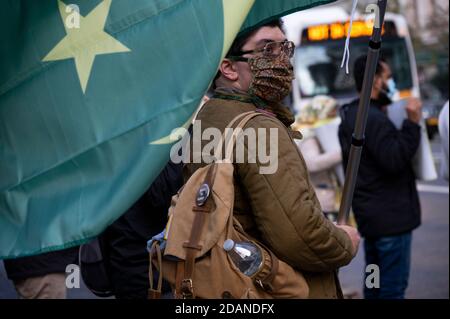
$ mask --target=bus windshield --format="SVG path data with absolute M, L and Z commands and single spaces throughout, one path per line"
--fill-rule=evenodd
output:
M 349 63 L 350 75 L 345 74 L 345 68 L 340 68 L 345 44 L 345 40 L 315 42 L 302 45 L 296 49 L 294 61 L 297 81 L 299 88 L 302 97 L 312 97 L 318 95 L 330 95 L 336 98 L 355 95 L 356 91 L 353 76 L 353 64 L 358 57 L 368 53 L 368 38 L 359 38 L 351 40 L 350 49 L 351 55 Z M 383 38 L 381 57 L 389 64 L 392 69 L 393 76 L 399 90 L 410 89 L 413 85 L 410 61 L 405 39 L 399 37 Z

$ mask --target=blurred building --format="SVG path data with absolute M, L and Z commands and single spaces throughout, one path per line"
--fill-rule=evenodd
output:
M 443 34 L 446 36 L 448 35 L 449 21 L 449 0 L 388 0 L 388 11 L 401 14 L 405 16 L 409 25 L 412 36 L 419 39 L 425 45 L 432 45 L 439 44 L 443 37 L 439 37 Z M 375 3 L 375 0 L 359 0 L 358 5 L 359 12 L 364 12 L 367 5 Z M 344 0 L 338 4 L 350 12 L 353 0 Z
M 398 9 L 405 15 L 410 26 L 415 30 L 416 36 L 420 37 L 420 38 L 424 44 L 436 44 L 439 40 L 439 35 L 443 32 L 448 34 L 448 28 L 449 0 L 399 0 L 398 3 L 400 7 Z

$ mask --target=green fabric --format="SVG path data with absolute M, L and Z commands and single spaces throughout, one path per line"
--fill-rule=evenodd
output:
M 291 0 L 284 0 L 280 1 L 276 0 L 256 0 L 244 23 L 241 28 L 240 32 L 245 32 L 251 29 L 253 29 L 266 22 L 272 19 L 281 17 L 289 14 L 294 12 L 303 10 L 317 6 L 334 2 L 337 0 L 305 0 L 301 1 Z
M 0 19 L 0 259 L 30 255 L 77 245 L 99 234 L 130 207 L 145 191 L 167 162 L 171 145 L 166 138 L 174 128 L 185 125 L 194 112 L 216 71 L 223 53 L 230 44 L 224 44 L 227 30 L 238 30 L 243 21 L 229 15 L 224 21 L 224 6 L 237 6 L 243 2 L 227 0 L 63 0 L 8 0 L 1 3 Z M 272 6 L 273 1 L 256 0 L 256 9 L 245 23 L 247 27 L 296 8 L 308 7 L 321 1 L 293 0 L 284 2 L 283 6 Z M 83 18 L 79 29 L 67 29 L 67 7 L 70 3 L 78 5 Z

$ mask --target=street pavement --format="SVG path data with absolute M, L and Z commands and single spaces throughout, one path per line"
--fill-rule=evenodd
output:
M 406 298 L 435 299 L 449 299 L 449 194 L 448 183 L 440 179 L 430 183 L 418 183 L 422 208 L 422 224 L 413 234 L 411 268 L 409 287 L 406 294 Z M 350 265 L 340 270 L 339 274 L 344 291 L 350 293 L 355 293 L 354 298 L 362 298 L 362 292 L 364 273 L 364 253 L 361 245 L 357 255 Z M 7 279 L 2 262 L 0 260 L 0 299 L 7 299 L 18 298 L 11 281 Z M 68 289 L 68 299 L 88 299 L 97 298 L 81 282 L 81 288 Z M 439 164 L 440 154 L 440 142 L 438 137 L 433 140 L 432 147 L 435 159 Z

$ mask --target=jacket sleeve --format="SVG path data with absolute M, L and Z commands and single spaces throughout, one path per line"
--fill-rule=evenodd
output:
M 255 164 L 248 161 L 236 164 L 238 177 L 247 192 L 256 224 L 265 242 L 280 259 L 301 270 L 316 272 L 332 271 L 349 263 L 352 259 L 352 242 L 346 233 L 335 226 L 323 216 L 320 206 L 310 182 L 304 160 L 285 128 L 276 120 L 261 116 L 251 120 L 246 127 L 261 128 L 266 128 L 267 136 L 265 144 L 258 133 L 258 148 L 266 146 L 265 154 L 271 154 L 272 165 L 277 167 L 271 174 L 261 174 L 260 167 L 268 166 L 258 159 Z M 270 128 L 277 128 L 278 138 L 274 138 L 275 134 L 269 131 Z M 246 142 L 247 151 L 252 149 Z
M 169 161 L 157 177 L 153 182 L 149 188 L 146 193 L 146 198 L 149 202 L 152 210 L 156 211 L 161 210 L 166 214 L 167 210 L 170 206 L 172 196 L 182 187 L 183 183 L 183 164 L 179 163 L 177 164 L 171 161 Z
M 381 167 L 389 174 L 397 174 L 410 166 L 412 158 L 416 153 L 420 143 L 420 126 L 417 124 L 408 120 L 404 121 L 401 130 L 397 130 L 393 124 L 386 115 L 376 112 L 372 112 L 367 123 L 366 142 L 365 146 Z

